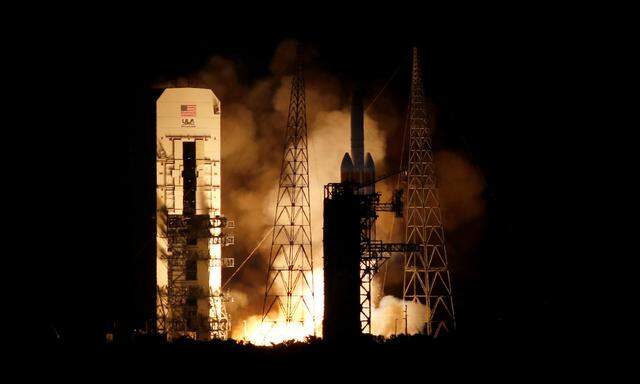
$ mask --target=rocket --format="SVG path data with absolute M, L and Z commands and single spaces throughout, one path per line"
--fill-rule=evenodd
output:
M 360 87 L 356 85 L 353 91 L 352 97 L 351 114 L 351 152 L 354 168 L 362 174 L 364 167 L 364 115 L 363 106 Z
M 364 153 L 364 113 L 361 89 L 357 84 L 352 94 L 351 117 L 351 155 L 347 152 L 343 157 L 341 165 L 341 182 L 349 182 L 362 185 L 360 192 L 363 194 L 375 193 L 375 188 L 374 184 L 375 178 L 375 167 L 373 159 L 370 153 L 366 152 L 366 161 Z

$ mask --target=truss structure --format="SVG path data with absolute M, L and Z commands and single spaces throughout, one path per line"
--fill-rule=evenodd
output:
M 403 300 L 426 304 L 426 317 L 425 332 L 429 335 L 436 337 L 441 334 L 452 331 L 455 327 L 455 320 L 450 273 L 448 268 L 447 253 L 440 204 L 438 195 L 434 160 L 433 156 L 431 130 L 428 126 L 422 78 L 417 48 L 413 48 L 411 95 L 409 117 L 409 151 L 407 171 L 407 205 L 405 239 L 406 243 L 424 245 L 420 251 L 407 252 L 404 257 Z
M 315 331 L 313 268 L 310 201 L 305 88 L 301 62 L 301 52 L 298 46 L 298 62 L 296 72 L 292 79 L 290 101 L 275 213 L 272 240 L 263 307 L 262 322 L 285 323 L 285 324 L 311 322 Z
M 361 333 L 371 333 L 372 300 L 371 296 L 373 279 L 380 268 L 394 253 L 402 253 L 422 250 L 422 244 L 386 243 L 375 239 L 375 224 L 378 217 L 378 212 L 393 212 L 400 217 L 402 212 L 402 202 L 398 197 L 402 196 L 402 191 L 395 191 L 392 202 L 380 203 L 381 194 L 376 192 L 368 193 L 362 193 L 365 189 L 357 183 L 342 183 L 332 183 L 325 186 L 325 199 L 352 199 L 357 207 L 357 213 L 359 217 L 359 240 L 360 250 L 359 254 L 360 328 Z
M 234 238 L 222 235 L 216 236 L 211 234 L 213 228 L 217 229 L 226 226 L 226 219 L 222 217 L 211 218 L 207 215 L 168 215 L 166 230 L 167 252 L 159 258 L 167 263 L 168 285 L 158 288 L 157 292 L 158 312 L 158 332 L 167 335 L 169 339 L 184 337 L 209 339 L 213 338 L 226 339 L 230 330 L 230 321 L 224 303 L 229 299 L 221 292 L 213 292 L 211 288 L 205 289 L 195 280 L 188 277 L 191 262 L 204 261 L 210 263 L 215 261 L 208 252 L 190 244 L 190 239 L 197 238 L 206 238 L 212 244 L 231 245 Z M 209 311 L 207 315 L 198 312 L 198 301 L 208 301 Z M 233 267 L 233 258 L 224 258 L 216 261 L 222 263 L 221 267 Z

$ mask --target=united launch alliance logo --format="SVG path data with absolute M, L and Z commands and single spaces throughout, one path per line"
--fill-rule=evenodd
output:
M 195 125 L 195 119 L 192 117 L 196 117 L 196 105 L 181 105 L 180 110 L 181 115 L 182 119 L 182 126 L 190 127 L 194 127 Z
M 182 122 L 181 125 L 185 127 L 195 127 L 195 119 L 191 118 L 182 118 Z

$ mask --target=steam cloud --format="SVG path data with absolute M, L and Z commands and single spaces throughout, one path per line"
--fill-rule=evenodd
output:
M 224 248 L 225 257 L 235 256 L 237 266 L 272 226 L 290 92 L 291 74 L 295 58 L 295 40 L 285 40 L 276 49 L 270 65 L 270 75 L 247 84 L 240 80 L 238 63 L 216 55 L 198 72 L 186 79 L 188 83 L 212 89 L 222 102 L 222 212 L 228 217 L 236 221 L 236 246 Z M 350 90 L 337 79 L 306 60 L 305 69 L 311 193 L 311 210 L 314 262 L 317 272 L 322 266 L 322 211 L 323 185 L 339 181 L 339 170 L 342 153 L 349 151 L 350 101 Z M 484 214 L 484 204 L 480 196 L 484 186 L 482 178 L 464 158 L 453 152 L 442 152 L 437 155 L 442 203 L 448 230 L 476 219 Z M 270 243 L 268 237 L 251 261 L 247 263 L 229 285 L 234 301 L 226 305 L 233 321 L 232 338 L 243 339 L 245 327 L 252 328 L 259 321 L 263 302 Z M 396 137 L 401 128 L 399 122 L 404 121 L 404 110 L 365 115 L 365 150 L 372 153 L 379 173 L 398 168 L 397 164 L 388 167 L 385 163 L 388 139 Z M 381 297 L 381 278 L 376 278 L 374 294 L 373 333 L 390 336 L 395 330 L 396 321 L 402 322 L 404 307 L 402 300 L 392 296 Z M 417 332 L 427 313 L 419 304 L 409 304 L 409 332 Z M 397 268 L 398 260 L 392 260 L 386 284 L 392 287 L 402 283 L 402 270 Z M 392 221 L 383 217 L 378 226 L 378 238 L 401 242 L 401 238 L 390 239 L 387 234 Z M 385 200 L 389 198 L 396 182 L 389 181 L 378 186 Z M 223 270 L 223 282 L 232 273 L 228 270 Z M 392 231 L 392 237 L 398 237 L 401 231 Z M 403 227 L 400 221 L 394 224 L 397 229 Z M 321 280 L 322 274 L 316 272 L 314 277 Z

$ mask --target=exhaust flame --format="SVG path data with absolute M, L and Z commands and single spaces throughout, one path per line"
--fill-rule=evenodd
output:
M 266 321 L 262 322 L 262 316 L 258 315 L 254 315 L 247 318 L 243 321 L 242 327 L 236 328 L 232 334 L 232 338 L 249 342 L 255 345 L 270 345 L 292 340 L 297 341 L 303 341 L 309 336 L 314 336 L 321 337 L 322 333 L 322 322 L 324 307 L 324 284 L 322 276 L 323 271 L 322 268 L 314 268 L 314 298 L 310 294 L 304 298 L 309 302 L 313 302 L 313 316 L 304 316 L 303 322 L 291 322 L 287 323 L 283 321 L 276 322 Z

